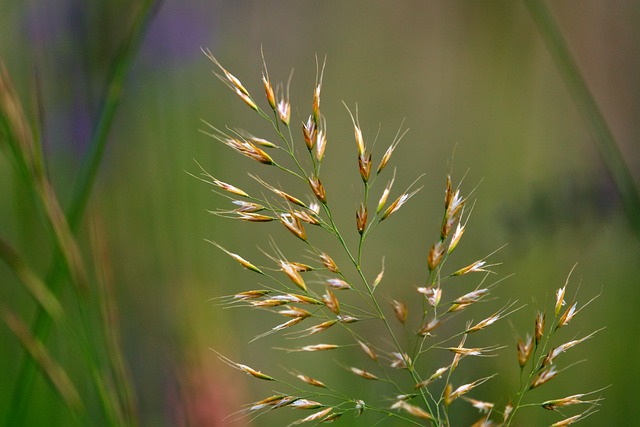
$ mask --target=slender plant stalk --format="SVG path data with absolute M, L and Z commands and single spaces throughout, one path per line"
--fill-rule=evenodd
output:
M 77 231 L 96 177 L 108 139 L 108 135 L 120 103 L 126 78 L 132 62 L 150 23 L 161 2 L 154 0 L 148 0 L 140 5 L 129 34 L 114 60 L 98 119 L 87 151 L 83 160 L 71 201 L 65 215 L 72 233 Z M 33 358 L 26 353 L 19 365 L 15 389 L 12 394 L 12 401 L 6 425 L 11 426 L 23 425 L 31 397 L 36 368 Z M 59 295 L 63 287 L 65 270 L 61 251 L 56 249 L 53 256 L 52 265 L 45 280 L 54 295 Z M 38 306 L 35 320 L 31 329 L 34 336 L 44 343 L 49 334 L 52 326 L 52 320 L 45 310 Z
M 577 64 L 557 23 L 546 4 L 545 0 L 523 0 L 531 16 L 539 30 L 544 42 L 568 88 L 569 92 L 592 134 L 596 145 L 606 166 L 610 173 L 620 194 L 623 205 L 630 224 L 639 239 L 640 237 L 640 192 L 626 163 L 615 139 Z

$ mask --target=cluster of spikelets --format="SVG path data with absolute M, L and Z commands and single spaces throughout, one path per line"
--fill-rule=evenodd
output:
M 215 242 L 211 242 L 245 268 L 261 276 L 261 289 L 242 290 L 224 299 L 224 304 L 266 310 L 284 321 L 258 335 L 256 339 L 275 333 L 287 333 L 295 338 L 310 337 L 338 327 L 343 338 L 342 344 L 319 342 L 285 349 L 290 352 L 331 352 L 333 361 L 341 351 L 362 351 L 371 368 L 340 365 L 346 374 L 389 387 L 396 395 L 391 401 L 386 397 L 377 402 L 366 402 L 358 396 L 349 396 L 320 380 L 300 373 L 292 374 L 301 382 L 297 385 L 217 354 L 224 363 L 257 379 L 276 382 L 292 389 L 287 393 L 280 392 L 250 404 L 241 413 L 255 415 L 283 408 L 312 411 L 291 424 L 334 422 L 346 415 L 357 416 L 368 410 L 410 425 L 449 426 L 452 422 L 452 406 L 457 399 L 478 409 L 481 415 L 473 426 L 509 426 L 520 409 L 535 406 L 558 411 L 562 419 L 552 425 L 558 427 L 572 424 L 596 412 L 601 398 L 591 398 L 597 391 L 534 403 L 525 398 L 529 390 L 540 387 L 556 378 L 562 370 L 555 362 L 561 354 L 592 337 L 595 333 L 552 347 L 554 334 L 569 323 L 587 304 L 565 303 L 566 284 L 557 291 L 552 320 L 543 311 L 537 313 L 531 333 L 517 341 L 514 367 L 520 366 L 520 389 L 507 392 L 501 404 L 472 398 L 496 372 L 460 385 L 455 374 L 459 364 L 475 358 L 492 356 L 504 346 L 498 344 L 482 347 L 466 345 L 479 333 L 520 308 L 511 302 L 479 321 L 464 321 L 461 328 L 453 330 L 444 325 L 488 297 L 497 283 L 486 284 L 492 271 L 485 257 L 461 268 L 449 269 L 445 267 L 465 231 L 467 199 L 447 176 L 444 203 L 444 212 L 438 238 L 426 255 L 426 279 L 423 286 L 416 287 L 413 305 L 389 296 L 382 298 L 376 292 L 384 280 L 384 268 L 374 277 L 367 277 L 362 267 L 362 250 L 366 237 L 381 223 L 397 212 L 419 189 L 410 187 L 391 200 L 395 171 L 376 200 L 370 200 L 376 179 L 385 171 L 395 149 L 406 132 L 398 132 L 375 168 L 357 117 L 350 112 L 354 127 L 358 167 L 363 187 L 363 198 L 356 211 L 353 233 L 358 233 L 358 246 L 351 248 L 336 224 L 320 174 L 327 142 L 326 121 L 320 110 L 323 66 L 316 78 L 311 113 L 306 121 L 301 120 L 301 136 L 305 146 L 294 144 L 289 88 L 279 84 L 274 91 L 265 63 L 262 80 L 270 112 L 263 110 L 242 83 L 222 66 L 210 52 L 205 55 L 218 67 L 214 72 L 238 97 L 272 126 L 276 142 L 236 129 L 221 130 L 209 124 L 206 133 L 244 156 L 281 171 L 286 178 L 303 182 L 308 188 L 307 198 L 301 198 L 251 175 L 266 191 L 246 191 L 216 178 L 203 169 L 199 178 L 212 185 L 215 191 L 231 200 L 235 209 L 214 211 L 220 216 L 250 222 L 277 222 L 306 245 L 308 261 L 291 260 L 271 241 L 272 253 L 264 252 L 271 266 L 259 266 Z M 308 227 L 318 227 L 334 237 L 352 265 L 341 269 L 330 255 L 308 239 Z M 447 283 L 457 277 L 477 273 L 480 279 L 473 290 L 457 296 Z M 426 361 L 430 353 L 439 353 L 439 359 L 448 361 L 440 368 Z M 572 406 L 587 408 L 570 417 L 563 411 Z M 302 161 L 299 151 L 306 151 L 309 160 Z M 341 304 L 348 293 L 357 296 Z

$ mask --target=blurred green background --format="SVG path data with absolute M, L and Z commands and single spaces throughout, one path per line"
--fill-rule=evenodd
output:
M 603 326 L 607 329 L 572 352 L 571 359 L 587 361 L 568 370 L 544 397 L 559 397 L 609 386 L 601 410 L 580 425 L 640 425 L 636 394 L 639 370 L 640 243 L 620 202 L 618 191 L 597 149 L 590 128 L 581 115 L 524 4 L 518 1 L 278 1 L 163 1 L 153 16 L 126 78 L 122 101 L 109 135 L 108 145 L 77 239 L 89 255 L 91 229 L 98 223 L 107 245 L 109 278 L 117 303 L 123 349 L 135 389 L 141 426 L 225 426 L 232 412 L 269 394 L 269 389 L 220 363 L 210 347 L 251 366 L 280 368 L 279 353 L 263 351 L 264 343 L 245 344 L 263 329 L 263 317 L 215 306 L 211 298 L 255 287 L 255 277 L 241 269 L 203 239 L 216 240 L 245 257 L 260 256 L 257 245 L 266 248 L 275 227 L 224 221 L 205 212 L 226 202 L 185 172 L 198 173 L 194 158 L 215 176 L 239 186 L 255 186 L 245 172 L 256 166 L 200 133 L 202 118 L 218 126 L 240 126 L 260 135 L 267 127 L 211 73 L 212 66 L 199 49 L 208 48 L 252 93 L 261 94 L 261 46 L 273 81 L 286 81 L 292 67 L 291 101 L 293 130 L 310 112 L 317 57 L 327 57 L 321 105 L 329 127 L 324 182 L 347 226 L 351 226 L 358 181 L 351 121 L 342 103 L 357 107 L 365 138 L 372 139 L 380 129 L 378 150 L 382 152 L 403 120 L 410 131 L 394 154 L 393 165 L 399 169 L 395 189 L 405 188 L 421 173 L 424 189 L 381 229 L 370 252 L 374 261 L 385 253 L 388 280 L 410 290 L 424 278 L 426 253 L 437 233 L 446 173 L 453 168 L 453 177 L 478 199 L 457 259 L 463 265 L 506 245 L 491 260 L 503 263 L 496 270 L 509 278 L 499 288 L 500 297 L 530 304 L 505 323 L 506 359 L 515 363 L 514 338 L 532 325 L 535 307 L 552 298 L 576 262 L 569 290 L 581 303 L 602 292 L 602 296 L 579 315 L 566 339 L 577 338 Z M 51 179 L 63 206 L 67 204 L 95 122 L 111 64 L 128 32 L 137 3 L 120 0 L 89 2 L 74 0 L 38 1 L 0 0 L 0 55 L 13 78 L 29 116 L 33 117 L 35 93 L 39 93 L 43 117 L 42 139 Z M 637 183 L 640 178 L 640 1 L 585 0 L 580 2 L 552 1 L 549 5 Z M 39 217 L 5 154 L 0 159 L 0 231 L 44 277 L 50 258 L 50 245 Z M 30 403 L 27 426 L 70 426 L 69 413 L 43 380 L 38 378 Z M 7 414 L 23 349 L 5 325 L 0 328 L 0 418 Z M 0 300 L 30 324 L 36 308 L 4 263 L 0 265 Z M 54 329 L 47 346 L 83 390 L 90 382 L 64 330 Z M 544 425 L 553 422 L 541 409 L 530 409 L 517 425 Z M 285 425 L 277 414 L 267 414 L 249 425 Z M 509 378 L 498 378 L 495 387 L 510 384 Z

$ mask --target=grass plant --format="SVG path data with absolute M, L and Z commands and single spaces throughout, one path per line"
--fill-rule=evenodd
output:
M 101 233 L 95 219 L 92 225 L 95 249 L 88 256 L 82 253 L 76 234 L 81 224 L 122 95 L 126 77 L 146 29 L 159 3 L 150 0 L 137 3 L 132 23 L 119 51 L 111 63 L 111 70 L 88 149 L 81 164 L 75 188 L 66 210 L 61 204 L 59 198 L 48 177 L 47 164 L 43 154 L 40 128 L 42 121 L 39 94 L 35 96 L 35 118 L 31 121 L 24 109 L 5 66 L 0 61 L 0 147 L 10 159 L 24 188 L 31 196 L 34 209 L 39 211 L 51 237 L 51 265 L 43 279 L 6 238 L 0 237 L 0 256 L 36 302 L 34 323 L 30 328 L 14 309 L 0 304 L 3 319 L 25 350 L 25 356 L 16 363 L 17 375 L 4 425 L 11 426 L 25 425 L 33 402 L 33 390 L 38 370 L 60 398 L 63 406 L 70 410 L 72 419 L 81 425 L 101 423 L 116 426 L 129 426 L 137 424 L 132 388 L 120 347 L 113 295 L 105 273 L 104 257 L 98 257 L 95 251 L 104 250 Z M 66 345 L 77 345 L 95 395 L 89 398 L 81 393 L 78 383 L 50 350 L 47 341 L 54 326 L 64 330 L 72 337 Z M 90 419 L 87 400 L 97 399 L 103 420 Z M 75 289 L 71 303 L 63 302 L 61 293 L 69 282 Z M 88 258 L 93 258 L 98 271 L 93 274 L 87 268 Z
M 348 222 L 336 217 L 340 201 L 323 184 L 326 175 L 336 172 L 324 164 L 325 152 L 332 145 L 320 106 L 325 64 L 319 65 L 307 118 L 292 121 L 291 111 L 300 111 L 290 104 L 288 87 L 272 84 L 265 60 L 262 75 L 266 108 L 262 108 L 258 99 L 207 50 L 203 53 L 215 64 L 214 74 L 272 129 L 270 134 L 255 136 L 248 130 L 218 127 L 205 121 L 204 133 L 250 160 L 255 168 L 276 170 L 278 178 L 264 179 L 251 169 L 250 176 L 257 182 L 253 188 L 241 188 L 201 168 L 197 176 L 232 205 L 212 212 L 225 219 L 283 227 L 304 250 L 289 254 L 276 238 L 257 243 L 265 257 L 257 261 L 236 253 L 231 245 L 210 241 L 224 254 L 240 266 L 254 273 L 259 286 L 238 288 L 237 293 L 218 298 L 221 306 L 266 311 L 274 318 L 275 327 L 256 326 L 254 342 L 275 334 L 282 336 L 282 345 L 271 350 L 296 355 L 296 365 L 280 370 L 273 366 L 251 366 L 214 351 L 223 363 L 254 378 L 275 384 L 272 393 L 240 410 L 236 417 L 274 416 L 280 411 L 305 411 L 288 425 L 317 425 L 341 419 L 352 426 L 363 413 L 377 413 L 376 425 L 389 421 L 405 425 L 449 426 L 454 425 L 495 426 L 520 425 L 530 409 L 557 411 L 556 427 L 573 424 L 595 413 L 600 403 L 599 390 L 540 400 L 538 392 L 532 399 L 530 391 L 545 386 L 574 365 L 566 362 L 564 353 L 592 338 L 598 331 L 566 340 L 559 335 L 592 300 L 582 304 L 567 297 L 571 274 L 557 292 L 552 308 L 536 310 L 515 343 L 489 333 L 493 326 L 524 307 L 516 301 L 501 302 L 496 289 L 502 280 L 495 272 L 494 253 L 461 263 L 455 256 L 467 227 L 473 205 L 462 187 L 446 176 L 441 221 L 433 227 L 435 239 L 421 257 L 422 283 L 403 289 L 386 282 L 384 261 L 366 258 L 368 238 L 374 233 L 383 233 L 385 224 L 401 216 L 403 206 L 419 194 L 419 180 L 399 191 L 393 186 L 400 166 L 391 172 L 393 154 L 407 133 L 401 128 L 379 159 L 374 159 L 371 141 L 363 133 L 357 110 L 346 109 L 353 123 L 354 168 L 358 169 L 360 192 L 350 229 L 337 226 Z M 342 372 L 342 382 L 335 383 L 308 374 L 310 353 L 319 353 L 324 363 Z M 508 376 L 519 371 L 519 388 L 502 391 L 498 399 L 485 399 L 497 374 Z M 487 370 L 481 359 L 511 351 L 512 367 L 504 366 L 504 372 Z M 459 419 L 463 404 L 475 407 L 480 412 L 470 424 Z M 364 398 L 344 385 L 357 380 L 377 398 Z M 337 242 L 338 254 L 326 249 L 327 241 L 318 238 L 320 232 Z M 383 264 L 376 274 L 368 274 L 365 265 Z M 472 367 L 473 377 L 460 373 L 462 365 Z M 334 259 L 346 259 L 348 265 L 339 265 Z

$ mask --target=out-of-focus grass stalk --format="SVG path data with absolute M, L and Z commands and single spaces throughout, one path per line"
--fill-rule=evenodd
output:
M 160 5 L 161 0 L 146 0 L 140 4 L 129 33 L 113 61 L 110 75 L 102 104 L 90 143 L 82 163 L 70 204 L 66 212 L 66 220 L 72 233 L 76 232 L 91 192 L 107 141 L 109 132 L 121 100 L 125 79 L 148 26 Z M 30 355 L 26 355 L 20 364 L 15 388 L 6 425 L 10 426 L 23 425 L 31 395 L 36 368 L 35 360 Z M 51 267 L 46 278 L 46 282 L 53 294 L 58 295 L 61 290 L 65 271 L 63 253 L 56 248 Z M 52 325 L 52 320 L 46 311 L 38 307 L 32 330 L 34 337 L 44 342 L 48 336 Z
M 640 239 L 640 194 L 616 141 L 606 121 L 584 79 L 576 62 L 573 57 L 558 25 L 548 8 L 544 0 L 523 0 L 531 16 L 538 28 L 548 50 L 556 64 L 579 111 L 583 116 L 606 166 L 611 174 L 621 197 L 622 202 L 630 224 L 636 234 Z

